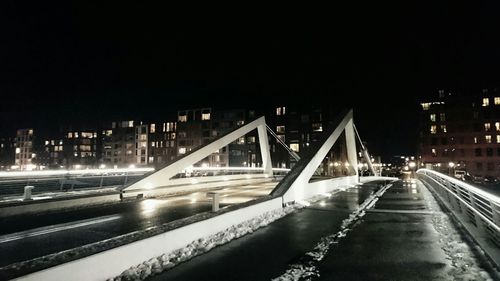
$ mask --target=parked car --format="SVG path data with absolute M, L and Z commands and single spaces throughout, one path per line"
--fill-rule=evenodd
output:
M 454 177 L 459 179 L 464 180 L 466 175 L 467 175 L 467 172 L 463 170 L 455 170 L 454 175 Z
M 495 177 L 491 176 L 485 176 L 483 182 L 485 184 L 497 184 L 499 183 L 499 179 Z

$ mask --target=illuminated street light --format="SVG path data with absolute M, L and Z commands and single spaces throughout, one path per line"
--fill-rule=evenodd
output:
M 449 169 L 448 173 L 451 177 L 453 175 L 454 167 L 455 167 L 455 163 L 453 162 L 449 162 L 448 165 Z

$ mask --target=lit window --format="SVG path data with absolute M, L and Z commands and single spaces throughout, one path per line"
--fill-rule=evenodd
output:
M 240 137 L 237 142 L 239 144 L 245 144 L 245 137 Z
M 175 127 L 176 123 L 174 122 L 168 122 L 170 123 L 166 123 L 166 131 L 168 132 L 175 131 Z
M 292 143 L 294 144 L 290 144 L 290 149 L 295 152 L 299 152 L 299 144 L 297 143 Z
M 210 120 L 211 114 L 209 113 L 202 113 L 201 119 L 204 120 Z
M 251 136 L 247 138 L 247 143 L 252 144 L 250 143 L 255 143 L 255 137 L 253 136 Z
M 155 147 L 155 142 L 151 142 L 151 147 Z
M 276 110 L 276 115 L 280 116 L 281 115 L 285 115 L 286 113 L 286 108 L 284 107 L 277 107 Z
M 179 154 L 185 154 L 186 152 L 186 148 L 184 147 L 180 147 L 178 151 Z
M 150 127 L 150 133 L 155 133 L 155 124 L 151 124 Z
M 16 148 L 15 151 L 16 154 L 19 154 L 21 152 L 20 148 Z
M 436 120 L 436 114 L 430 114 L 430 120 L 433 122 L 437 121 Z
M 276 132 L 279 133 L 285 133 L 285 126 L 277 126 L 276 128 Z
M 496 138 L 496 143 L 500 143 L 500 135 L 497 135 Z
M 489 106 L 489 98 L 483 98 L 482 101 L 483 102 L 482 105 L 484 107 Z
M 492 138 L 491 135 L 485 135 L 485 139 L 486 143 L 491 143 L 492 142 Z
M 421 103 L 422 109 L 425 110 L 429 110 L 430 106 L 430 103 Z
M 128 121 L 128 127 L 133 127 L 134 125 L 134 121 Z
M 500 97 L 494 97 L 494 104 L 496 105 L 500 105 Z
M 178 117 L 178 121 L 181 122 L 187 122 L 187 115 L 179 115 Z
M 440 121 L 442 122 L 446 121 L 446 118 L 445 113 L 440 113 Z
M 68 134 L 68 138 L 72 138 L 73 136 L 72 132 L 69 132 Z
M 313 123 L 312 126 L 313 131 L 317 132 L 321 132 L 322 130 L 322 124 L 320 123 Z
M 495 127 L 496 131 L 500 131 L 500 122 L 495 122 Z
M 447 133 L 447 129 L 446 125 L 441 125 L 440 128 L 443 133 Z
M 431 153 L 433 157 L 436 157 L 437 156 L 437 152 L 436 149 L 432 148 L 434 149 L 431 149 Z
M 484 123 L 484 127 L 485 131 L 490 131 L 491 127 L 490 123 Z
M 49 145 L 49 141 L 47 139 L 45 142 L 45 145 Z
M 478 142 L 478 138 L 476 137 L 474 137 L 474 144 L 477 144 Z
M 436 134 L 437 132 L 437 126 L 435 125 L 431 125 L 430 129 L 430 133 L 432 134 Z

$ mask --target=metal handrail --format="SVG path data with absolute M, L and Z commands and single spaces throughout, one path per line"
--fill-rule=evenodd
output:
M 450 195 L 454 197 L 481 219 L 484 222 L 499 234 L 500 234 L 500 197 L 482 190 L 469 184 L 452 177 L 446 175 L 429 169 L 419 169 L 416 174 L 427 176 L 433 180 L 444 190 Z

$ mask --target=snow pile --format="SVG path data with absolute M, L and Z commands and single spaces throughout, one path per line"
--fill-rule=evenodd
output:
M 365 210 L 371 208 L 392 184 L 390 184 L 381 189 L 376 193 L 369 196 L 354 212 L 349 215 L 349 217 L 343 220 L 338 232 L 321 238 L 320 242 L 315 246 L 313 250 L 308 252 L 302 257 L 301 257 L 297 263 L 289 265 L 289 269 L 282 275 L 273 279 L 273 281 L 310 280 L 310 278 L 318 277 L 320 276 L 317 265 L 326 255 L 329 251 L 332 245 L 339 243 L 340 239 L 346 236 L 348 232 L 354 228 L 359 221 L 365 214 Z
M 230 227 L 213 235 L 196 240 L 182 248 L 166 254 L 153 258 L 138 265 L 130 268 L 111 280 L 117 281 L 122 280 L 143 280 L 150 276 L 169 269 L 196 256 L 209 251 L 215 247 L 229 242 L 234 239 L 241 237 L 269 224 L 276 220 L 285 216 L 302 206 L 296 205 L 292 205 L 284 208 L 265 213 L 252 219 Z
M 473 280 L 477 281 L 488 280 L 493 280 L 487 271 L 481 268 L 468 244 L 462 240 L 464 239 L 457 230 L 448 216 L 442 212 L 440 207 L 434 198 L 424 186 L 422 192 L 424 198 L 427 203 L 429 210 L 433 211 L 432 218 L 432 225 L 439 234 L 439 244 L 446 255 L 448 260 L 450 260 L 452 268 L 447 272 L 453 280 Z

